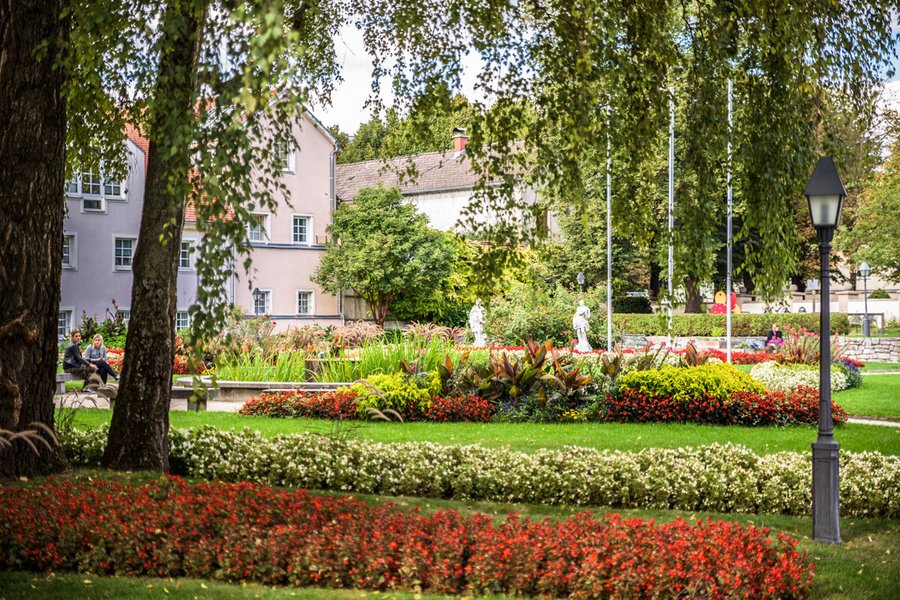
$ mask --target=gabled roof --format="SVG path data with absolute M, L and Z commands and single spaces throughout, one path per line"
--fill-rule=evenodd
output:
M 336 165 L 336 194 L 339 201 L 351 201 L 361 189 L 374 186 L 380 183 L 387 187 L 397 187 L 404 195 L 434 192 L 447 190 L 472 188 L 479 180 L 478 174 L 472 169 L 471 162 L 465 152 L 448 151 L 425 153 L 384 160 L 380 159 Z M 411 163 L 419 175 L 413 180 L 403 174 L 408 171 Z

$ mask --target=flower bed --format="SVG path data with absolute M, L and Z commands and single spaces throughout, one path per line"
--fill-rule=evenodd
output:
M 642 392 L 625 388 L 620 388 L 608 394 L 605 402 L 600 409 L 600 416 L 608 422 L 687 422 L 745 426 L 792 425 L 814 424 L 818 422 L 819 402 L 819 393 L 817 389 L 801 386 L 791 391 L 757 392 L 734 391 L 729 397 L 723 398 L 708 394 L 702 396 L 692 395 L 679 400 L 669 396 Z M 835 425 L 846 423 L 848 417 L 846 411 L 840 406 L 832 402 L 832 416 Z
M 333 392 L 307 392 L 291 391 L 266 393 L 247 401 L 238 412 L 243 415 L 254 416 L 301 418 L 342 419 L 357 419 L 365 416 L 358 409 L 358 401 L 356 391 L 346 389 Z M 433 396 L 425 408 L 412 407 L 402 412 L 401 416 L 408 421 L 463 422 L 486 422 L 491 420 L 496 410 L 492 403 L 475 395 L 456 397 Z
M 584 512 L 562 522 L 521 520 L 514 514 L 496 526 L 486 515 L 462 516 L 454 511 L 438 511 L 428 516 L 400 510 L 394 503 L 374 506 L 349 498 L 314 497 L 304 491 L 281 491 L 259 485 L 214 483 L 190 485 L 177 478 L 164 478 L 142 485 L 108 481 L 75 484 L 55 481 L 33 488 L 0 488 L 0 568 L 79 571 L 107 575 L 186 577 L 232 581 L 254 580 L 267 585 L 289 585 L 386 590 L 402 589 L 450 594 L 491 594 L 592 597 L 605 596 L 800 598 L 808 596 L 815 570 L 806 553 L 798 554 L 796 541 L 783 534 L 771 539 L 767 529 L 709 520 L 689 524 L 680 518 L 666 525 L 608 514 L 599 520 Z
M 250 430 L 237 432 L 205 427 L 194 430 L 170 430 L 172 471 L 203 479 L 261 482 L 276 485 L 394 495 L 547 504 L 809 515 L 811 505 L 811 453 L 784 452 L 760 456 L 741 446 L 715 444 L 695 448 L 649 449 L 638 452 L 601 451 L 580 447 L 524 453 L 480 446 L 447 446 L 430 443 L 381 444 L 364 440 L 340 439 L 313 434 L 285 435 L 269 438 Z M 887 518 L 900 518 L 900 457 L 872 453 L 841 452 L 840 498 L 842 515 Z M 75 465 L 99 466 L 106 443 L 108 426 L 86 430 L 74 430 L 61 438 L 68 459 Z
M 819 388 L 819 366 L 803 364 L 779 364 L 775 362 L 766 362 L 754 366 L 750 372 L 750 376 L 764 385 L 769 390 L 786 390 L 795 389 L 799 386 Z M 848 388 L 850 384 L 848 376 L 844 370 L 833 367 L 830 373 L 832 391 L 837 392 Z

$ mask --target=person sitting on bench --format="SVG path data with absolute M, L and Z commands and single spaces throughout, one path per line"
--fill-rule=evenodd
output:
M 773 324 L 772 329 L 768 332 L 765 343 L 766 348 L 772 347 L 776 349 L 780 347 L 784 342 L 782 333 L 779 329 L 777 324 Z
M 103 336 L 97 332 L 92 339 L 92 344 L 85 350 L 85 357 L 88 362 L 97 367 L 97 372 L 106 385 L 108 376 L 112 376 L 114 380 L 118 381 L 118 377 L 116 373 L 109 364 L 107 360 L 107 351 L 103 343 Z
M 85 360 L 80 349 L 79 345 L 82 339 L 80 331 L 74 330 L 71 334 L 71 342 L 66 346 L 63 361 L 63 371 L 85 380 L 85 386 L 92 385 L 98 385 L 102 381 L 96 374 L 98 367 Z

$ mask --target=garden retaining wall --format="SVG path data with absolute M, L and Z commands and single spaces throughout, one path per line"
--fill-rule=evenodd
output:
M 900 338 L 860 338 L 836 337 L 838 345 L 844 349 L 843 355 L 862 361 L 900 362 Z M 726 338 L 708 338 L 676 337 L 674 343 L 676 348 L 683 348 L 693 340 L 699 349 L 716 348 L 724 350 L 726 346 Z M 621 344 L 622 348 L 639 349 L 650 343 L 656 345 L 665 343 L 668 338 L 661 336 L 625 335 Z M 732 348 L 746 347 L 750 341 L 761 342 L 765 341 L 762 336 L 746 337 L 732 337 Z

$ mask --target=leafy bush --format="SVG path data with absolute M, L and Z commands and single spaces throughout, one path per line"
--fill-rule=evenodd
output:
M 743 314 L 732 315 L 732 334 L 736 336 L 757 336 L 764 337 L 775 321 L 783 330 L 803 328 L 813 332 L 819 332 L 819 315 L 814 313 L 758 314 Z M 726 325 L 726 316 L 705 314 L 674 314 L 673 319 L 673 335 L 686 337 L 701 336 L 717 337 L 717 333 L 723 336 Z M 668 335 L 666 315 L 619 314 L 613 313 L 613 325 L 623 334 L 663 336 Z M 849 320 L 846 314 L 832 313 L 831 318 L 832 334 L 847 334 L 850 329 Z
M 890 294 L 883 289 L 884 288 L 879 288 L 870 293 L 868 297 L 870 299 L 889 299 L 891 298 Z
M 305 368 L 306 354 L 302 352 L 286 351 L 266 354 L 254 352 L 250 352 L 228 358 L 221 358 L 216 361 L 216 371 L 218 378 L 223 380 L 248 381 L 300 382 L 305 380 L 306 376 Z
M 566 520 L 533 522 L 510 515 L 498 525 L 487 515 L 463 516 L 454 511 L 438 511 L 429 515 L 404 511 L 394 504 L 371 505 L 352 498 L 314 497 L 304 491 L 285 491 L 254 484 L 188 483 L 171 476 L 140 485 L 107 480 L 87 483 L 51 482 L 31 488 L 0 488 L 0 568 L 45 571 L 71 570 L 106 575 L 185 577 L 284 585 L 374 589 L 382 592 L 402 589 L 452 594 L 540 595 L 552 590 L 554 596 L 592 597 L 597 589 L 616 597 L 638 597 L 658 588 L 671 597 L 707 596 L 711 580 L 717 592 L 727 597 L 784 598 L 808 596 L 815 571 L 806 554 L 797 553 L 797 542 L 783 534 L 771 540 L 768 530 L 711 520 L 690 524 L 681 518 L 667 524 L 608 515 L 597 521 L 586 511 Z M 80 518 L 59 518 L 61 511 Z M 36 515 L 23 521 L 22 514 Z
M 486 330 L 490 338 L 504 344 L 518 344 L 528 340 L 550 341 L 559 346 L 567 347 L 576 336 L 571 323 L 580 295 L 561 286 L 549 291 L 519 283 L 512 286 L 508 296 L 501 298 L 494 298 L 489 306 Z M 605 304 L 606 292 L 605 287 L 599 286 L 586 291 L 584 299 L 591 312 L 588 340 L 596 348 L 606 347 Z
M 363 440 L 331 438 L 314 434 L 285 435 L 268 438 L 253 430 L 223 431 L 208 426 L 193 430 L 170 430 L 172 470 L 195 478 L 263 482 L 274 485 L 392 495 L 543 504 L 810 515 L 811 504 L 811 452 L 787 452 L 759 455 L 741 446 L 715 444 L 698 447 L 646 449 L 638 452 L 604 451 L 578 447 L 524 453 L 480 446 L 448 446 L 431 443 L 382 444 Z M 841 451 L 840 501 L 842 515 L 881 518 L 900 518 L 900 456 L 887 456 L 874 452 L 857 453 Z M 65 452 L 72 465 L 99 466 L 108 436 L 108 425 L 59 436 Z
M 610 422 L 666 422 L 753 426 L 787 425 L 810 425 L 818 422 L 819 394 L 817 389 L 800 387 L 792 391 L 759 392 L 736 391 L 726 398 L 710 396 L 693 396 L 680 400 L 667 396 L 658 396 L 621 388 L 612 390 L 599 405 L 591 408 L 600 419 Z M 832 403 L 833 424 L 838 425 L 847 422 L 847 413 L 841 406 Z
M 374 323 L 363 321 L 356 321 L 335 328 L 332 333 L 333 339 L 332 343 L 334 348 L 359 348 L 370 342 L 375 341 L 383 335 L 384 331 L 380 326 Z
M 618 378 L 618 386 L 622 391 L 639 393 L 646 396 L 658 399 L 670 399 L 676 402 L 687 402 L 695 399 L 712 398 L 722 401 L 728 400 L 735 392 L 748 392 L 765 393 L 765 388 L 748 375 L 731 365 L 718 363 L 689 368 L 681 368 L 666 366 L 656 369 L 630 372 Z
M 361 416 L 366 416 L 371 408 L 379 411 L 392 410 L 404 416 L 426 413 L 431 403 L 432 392 L 437 393 L 439 389 L 439 383 L 435 376 L 428 381 L 419 380 L 404 373 L 374 374 L 363 380 L 354 384 L 349 388 L 357 395 L 357 413 Z
M 819 366 L 803 364 L 781 364 L 771 361 L 755 365 L 751 370 L 750 376 L 770 390 L 790 390 L 802 386 L 818 389 L 819 385 Z M 849 377 L 842 369 L 833 367 L 831 371 L 831 388 L 834 393 L 849 388 Z
M 629 296 L 613 297 L 613 313 L 636 314 L 652 314 L 653 312 L 649 298 L 642 296 L 633 297 Z

